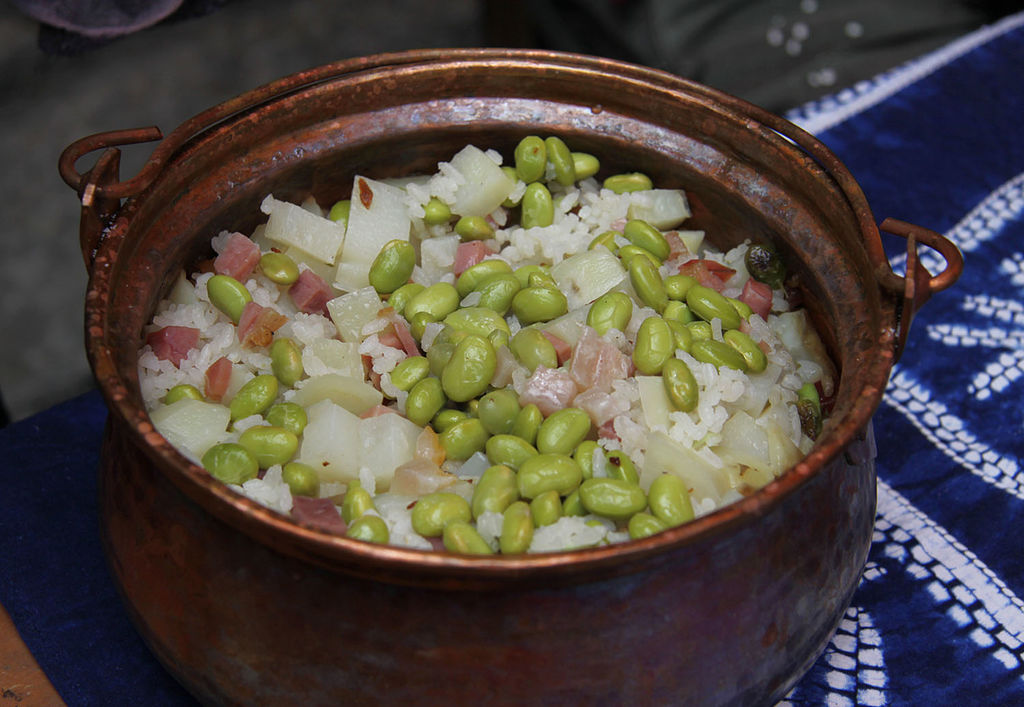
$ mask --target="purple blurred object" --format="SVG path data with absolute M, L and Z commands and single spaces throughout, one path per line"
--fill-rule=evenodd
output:
M 108 39 L 128 34 L 156 24 L 176 11 L 182 4 L 183 0 L 12 0 L 12 4 L 24 13 L 44 24 L 94 39 Z

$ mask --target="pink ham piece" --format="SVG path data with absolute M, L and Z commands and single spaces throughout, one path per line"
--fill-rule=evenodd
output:
M 189 351 L 198 347 L 200 332 L 197 328 L 171 325 L 164 327 L 149 334 L 145 342 L 151 346 L 158 359 L 171 361 L 176 367 L 187 357 Z
M 533 402 L 546 417 L 557 411 L 568 406 L 577 395 L 578 388 L 576 383 L 565 369 L 549 369 L 543 366 L 539 366 L 526 382 L 519 398 L 520 404 L 524 406 Z
M 389 307 L 381 311 L 381 315 L 390 323 L 389 327 L 379 334 L 379 339 L 383 345 L 402 350 L 409 356 L 419 356 L 420 352 L 417 344 L 410 331 L 405 319 L 395 314 L 393 309 Z
M 254 348 L 269 346 L 273 338 L 273 333 L 288 321 L 286 317 L 275 310 L 250 301 L 245 305 L 237 327 L 238 339 L 243 346 Z
M 565 341 L 559 337 L 546 331 L 542 331 L 543 336 L 552 344 L 555 350 L 557 359 L 559 366 L 563 365 L 572 355 L 572 347 Z
M 337 508 L 329 498 L 311 498 L 294 494 L 293 499 L 292 516 L 297 520 L 327 531 L 344 535 L 347 529 L 347 525 L 341 517 Z
M 261 255 L 259 247 L 250 239 L 241 233 L 235 232 L 230 235 L 224 249 L 214 261 L 213 266 L 216 273 L 230 276 L 244 283 L 245 278 L 250 274 L 259 262 Z
M 494 254 L 492 250 L 482 241 L 468 241 L 457 246 L 453 270 L 454 275 L 457 277 L 464 271 L 470 267 L 477 264 L 490 255 Z
M 619 399 L 596 388 L 591 388 L 578 394 L 573 401 L 572 405 L 583 410 L 588 414 L 595 426 L 600 427 L 617 416 L 628 412 L 630 405 L 629 401 Z
M 750 307 L 754 312 L 766 320 L 771 309 L 773 292 L 770 286 L 753 278 L 749 278 L 745 284 L 739 299 Z
M 582 390 L 595 388 L 606 393 L 610 391 L 614 380 L 626 379 L 631 373 L 632 362 L 630 357 L 622 353 L 615 345 L 598 335 L 594 328 L 584 327 L 583 332 L 576 344 L 570 366 L 572 377 Z
M 232 363 L 227 357 L 222 357 L 209 366 L 204 375 L 204 396 L 208 399 L 214 402 L 220 402 L 226 392 L 230 382 L 232 370 Z
M 333 291 L 327 282 L 310 270 L 306 269 L 301 272 L 297 280 L 289 289 L 288 293 L 296 307 L 301 311 L 308 314 L 327 314 L 326 303 L 335 297 Z

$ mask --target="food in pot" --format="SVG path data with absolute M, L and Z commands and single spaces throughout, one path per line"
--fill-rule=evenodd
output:
M 182 272 L 149 326 L 138 360 L 142 393 L 155 426 L 178 450 L 239 492 L 294 519 L 361 540 L 474 554 L 556 551 L 645 537 L 711 512 L 760 488 L 801 458 L 813 444 L 835 384 L 835 371 L 805 312 L 787 300 L 784 264 L 769 245 L 747 243 L 723 253 L 712 249 L 700 231 L 685 228 L 690 211 L 684 191 L 658 188 L 642 172 L 615 174 L 598 181 L 598 157 L 572 151 L 557 137 L 528 136 L 519 143 L 508 165 L 497 152 L 468 145 L 430 175 L 381 181 L 357 175 L 350 198 L 325 208 L 310 198 L 298 205 L 267 196 L 260 208 L 269 218 L 250 235 L 226 231 L 212 238 L 214 257 L 189 276 Z

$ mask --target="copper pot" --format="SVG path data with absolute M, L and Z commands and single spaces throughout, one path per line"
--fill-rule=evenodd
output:
M 447 50 L 399 53 L 345 61 L 283 79 L 198 115 L 164 138 L 137 177 L 119 182 L 117 145 L 161 138 L 154 128 L 86 137 L 66 149 L 61 172 L 82 199 L 82 249 L 91 275 L 86 304 L 86 340 L 91 365 L 110 410 L 101 465 L 102 533 L 112 572 L 140 632 L 167 669 L 203 702 L 223 704 L 353 704 L 379 701 L 525 703 L 768 703 L 784 695 L 823 650 L 857 587 L 871 539 L 875 507 L 875 475 L 869 425 L 914 312 L 931 293 L 953 284 L 963 266 L 958 250 L 937 233 L 891 221 L 882 228 L 908 239 L 908 277 L 890 271 L 872 215 L 853 177 L 818 141 L 789 123 L 742 101 L 665 73 L 602 59 L 536 51 Z M 690 226 L 704 229 L 721 249 L 750 237 L 774 241 L 799 277 L 805 299 L 842 374 L 830 425 L 809 456 L 763 490 L 707 517 L 642 541 L 581 551 L 524 557 L 466 557 L 363 544 L 303 526 L 235 494 L 190 463 L 153 430 L 139 392 L 136 361 L 142 330 L 177 271 L 206 254 L 210 237 L 223 228 L 252 228 L 264 194 L 296 199 L 312 193 L 322 204 L 343 197 L 355 173 L 377 176 L 431 171 L 467 142 L 510 152 L 527 133 L 562 135 L 574 148 L 600 155 L 606 172 L 642 169 L 661 185 L 686 188 L 695 211 Z M 935 278 L 916 262 L 917 240 L 939 250 L 948 266 Z M 105 147 L 92 170 L 78 174 L 77 159 Z

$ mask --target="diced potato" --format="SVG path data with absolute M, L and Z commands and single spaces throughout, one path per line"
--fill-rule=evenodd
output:
M 709 498 L 718 506 L 721 502 L 723 492 L 727 490 L 720 469 L 714 467 L 692 450 L 677 442 L 662 432 L 652 432 L 649 436 L 640 481 L 641 486 L 647 489 L 655 478 L 662 473 L 671 473 L 679 477 L 686 483 L 692 498 L 697 504 Z
M 175 304 L 182 305 L 194 304 L 199 302 L 198 298 L 195 293 L 195 287 L 186 277 L 184 271 L 181 271 L 167 296 L 168 300 Z
M 641 219 L 661 230 L 667 230 L 677 226 L 690 217 L 691 212 L 683 190 L 665 189 L 654 189 L 635 193 L 632 202 L 626 211 L 629 219 Z
M 353 194 L 345 244 L 340 259 L 342 263 L 361 264 L 366 270 L 387 242 L 394 239 L 409 240 L 411 223 L 405 201 L 406 193 L 401 189 L 367 177 L 357 176 L 354 181 Z
M 767 435 L 763 429 L 757 425 L 754 419 L 748 414 L 742 411 L 738 411 L 725 422 L 721 431 L 722 442 L 713 450 L 727 463 L 756 467 L 765 466 L 765 462 L 768 458 L 769 445 Z
M 677 234 L 691 254 L 697 254 L 700 247 L 704 239 L 705 231 L 701 230 L 678 230 Z
M 314 376 L 329 373 L 335 373 L 360 379 L 363 375 L 362 360 L 356 343 L 350 343 L 339 341 L 335 339 L 319 339 L 304 347 L 302 354 L 302 362 L 307 375 Z
M 343 292 L 354 292 L 369 286 L 368 273 L 369 265 L 364 263 L 357 263 L 339 262 L 335 269 L 333 283 L 334 288 Z
M 657 427 L 668 429 L 670 423 L 669 415 L 674 409 L 668 397 L 662 376 L 647 376 L 637 375 L 636 380 L 638 385 L 639 395 L 645 423 L 647 427 L 653 429 Z
M 341 341 L 358 343 L 361 339 L 360 332 L 364 326 L 375 318 L 383 306 L 381 299 L 373 287 L 368 286 L 340 296 L 329 301 L 326 306 L 330 317 L 337 328 Z
M 588 310 L 586 307 L 580 307 L 550 321 L 532 325 L 559 338 L 571 346 L 575 346 L 583 332 Z
M 359 421 L 359 438 L 361 446 L 360 466 L 369 468 L 376 480 L 376 491 L 382 491 L 389 489 L 397 467 L 413 459 L 417 438 L 423 429 L 400 414 L 384 414 Z
M 465 178 L 465 183 L 459 186 L 455 195 L 455 202 L 452 209 L 458 215 L 486 216 L 496 209 L 508 197 L 515 185 L 513 181 L 507 178 L 499 166 L 479 148 L 468 144 L 450 160 L 450 164 Z
M 211 447 L 228 438 L 227 428 L 230 422 L 230 410 L 224 405 L 191 399 L 183 399 L 166 406 L 155 409 L 150 415 L 156 429 L 176 448 L 188 450 L 197 460 Z
M 368 383 L 358 378 L 334 374 L 326 374 L 309 378 L 302 387 L 296 390 L 293 401 L 306 408 L 323 400 L 329 400 L 358 416 L 375 406 L 381 404 L 383 397 L 381 392 Z
M 798 462 L 804 456 L 804 451 L 797 447 L 786 432 L 778 425 L 771 422 L 763 422 L 762 426 L 765 428 L 768 442 L 768 455 L 769 463 L 766 468 L 776 476 L 781 475 L 784 471 Z
M 342 249 L 345 241 L 345 229 L 337 223 L 312 213 L 298 205 L 274 199 L 273 196 L 267 196 L 261 204 L 261 210 L 269 216 L 263 236 L 267 239 L 288 248 L 295 248 L 328 265 L 333 265 Z
M 296 459 L 316 469 L 321 480 L 328 482 L 346 482 L 358 477 L 359 465 L 359 417 L 328 399 L 307 407 L 308 423 L 303 431 L 301 445 Z
M 618 258 L 605 248 L 597 248 L 572 255 L 551 267 L 551 275 L 568 300 L 569 310 L 586 305 L 621 284 L 626 277 L 626 272 Z

